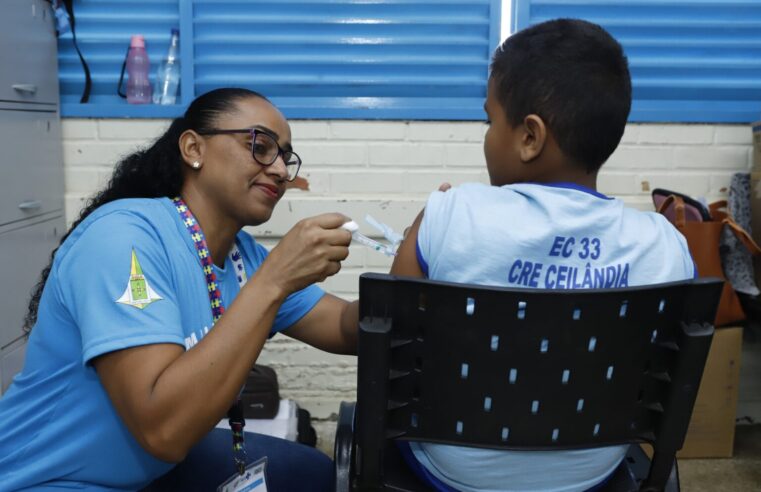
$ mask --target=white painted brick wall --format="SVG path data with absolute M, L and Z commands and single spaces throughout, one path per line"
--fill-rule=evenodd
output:
M 267 224 L 249 229 L 268 247 L 272 247 L 296 220 L 322 212 L 339 211 L 362 221 L 366 212 L 400 230 L 409 225 L 423 205 L 427 194 L 445 180 L 457 184 L 472 181 L 488 182 L 483 160 L 482 143 L 485 127 L 482 123 L 453 122 L 293 121 L 292 126 L 294 146 L 305 161 L 301 174 L 309 181 L 310 191 L 290 190 Z M 711 200 L 723 198 L 733 173 L 750 169 L 751 129 L 744 125 L 629 125 L 619 148 L 600 174 L 599 191 L 621 198 L 636 208 L 651 209 L 649 191 L 657 187 L 675 189 Z M 356 369 L 354 358 L 325 354 L 279 335 L 269 341 L 259 360 L 278 369 L 282 395 L 296 400 L 316 416 L 321 448 L 331 449 L 335 418 L 340 400 L 354 400 Z M 149 143 L 168 125 L 168 120 L 111 120 L 65 119 L 63 123 L 64 157 L 66 184 L 66 217 L 70 222 L 74 219 L 85 198 L 105 183 L 118 157 Z M 367 271 L 387 271 L 390 264 L 387 258 L 353 245 L 350 256 L 339 274 L 324 283 L 326 290 L 348 299 L 356 299 L 359 273 Z

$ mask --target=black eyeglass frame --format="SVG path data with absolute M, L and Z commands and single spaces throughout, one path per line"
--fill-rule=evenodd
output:
M 275 136 L 269 132 L 254 128 L 249 128 L 245 129 L 210 129 L 196 132 L 201 135 L 237 134 L 251 134 L 251 154 L 255 161 L 259 164 L 266 167 L 272 165 L 277 160 L 278 156 L 282 156 L 287 169 L 289 168 L 287 155 L 295 156 L 298 162 L 292 178 L 286 177 L 287 181 L 291 182 L 295 180 L 297 176 L 303 161 L 298 154 L 292 151 L 284 151 L 280 146 Z M 260 161 L 256 156 L 254 149 L 254 145 L 258 134 L 264 135 L 272 139 L 278 150 L 271 162 L 267 163 Z

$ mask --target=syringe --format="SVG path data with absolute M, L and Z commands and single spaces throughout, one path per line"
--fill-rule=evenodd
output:
M 368 237 L 360 233 L 358 224 L 352 220 L 340 226 L 352 234 L 352 239 L 372 249 L 388 256 L 395 256 L 395 253 L 392 248 Z

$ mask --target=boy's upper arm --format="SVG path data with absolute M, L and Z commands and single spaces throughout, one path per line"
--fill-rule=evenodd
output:
M 391 275 L 398 275 L 425 278 L 427 276 L 421 267 L 418 258 L 417 244 L 418 240 L 418 234 L 425 210 L 420 212 L 411 226 L 405 238 L 399 246 L 390 271 Z

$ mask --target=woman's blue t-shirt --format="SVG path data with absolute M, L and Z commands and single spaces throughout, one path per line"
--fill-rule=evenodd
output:
M 83 221 L 71 234 L 57 252 L 40 303 L 37 322 L 29 339 L 24 367 L 0 402 L 0 491 L 67 487 L 91 490 L 133 490 L 141 488 L 174 466 L 150 456 L 128 431 L 112 405 L 90 361 L 101 354 L 136 346 L 159 343 L 179 344 L 190 350 L 213 326 L 205 278 L 194 245 L 170 199 L 122 199 L 100 207 Z M 288 296 L 277 314 L 271 333 L 286 329 L 311 310 L 325 293 L 314 285 Z M 249 235 L 240 231 L 236 239 L 250 278 L 269 253 Z M 214 266 L 226 307 L 241 289 L 228 256 L 223 270 Z M 149 302 L 134 302 L 147 294 Z

